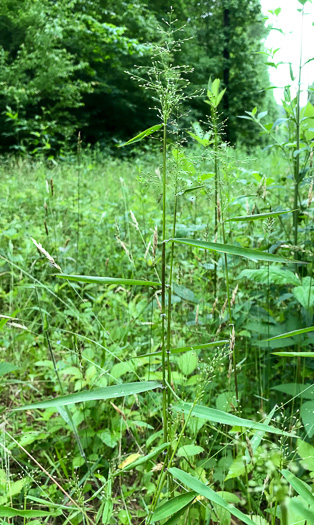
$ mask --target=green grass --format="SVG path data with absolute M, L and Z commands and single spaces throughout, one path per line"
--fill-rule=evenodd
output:
M 196 148 L 173 155 L 169 148 L 165 239 L 173 238 L 174 184 L 177 179 L 176 237 L 189 243 L 167 243 L 165 266 L 167 284 L 174 245 L 171 311 L 170 349 L 187 349 L 169 354 L 171 381 L 166 383 L 171 405 L 167 410 L 169 444 L 164 443 L 162 389 L 153 387 L 165 381 L 161 348 L 160 287 L 142 286 L 141 281 L 161 283 L 162 234 L 161 157 L 149 152 L 145 159 L 141 152 L 129 160 L 104 159 L 83 153 L 80 166 L 74 158 L 49 167 L 45 162 L 3 159 L 0 168 L 1 217 L 0 222 L 1 314 L 15 319 L 0 318 L 2 412 L 6 422 L 1 434 L 0 504 L 6 508 L 0 518 L 11 517 L 17 525 L 27 523 L 80 523 L 141 524 L 176 512 L 177 524 L 230 524 L 229 504 L 235 505 L 233 514 L 251 523 L 258 515 L 269 523 L 279 523 L 281 509 L 307 516 L 306 490 L 289 494 L 287 468 L 310 485 L 313 470 L 312 451 L 314 395 L 309 387 L 314 377 L 313 359 L 303 357 L 303 352 L 313 350 L 313 333 L 305 331 L 282 338 L 278 336 L 313 326 L 312 262 L 312 207 L 300 225 L 299 238 L 302 261 L 310 262 L 295 273 L 295 263 L 270 262 L 244 257 L 246 250 L 257 250 L 293 260 L 293 249 L 280 248 L 280 242 L 288 246 L 294 218 L 289 213 L 253 221 L 235 222 L 226 220 L 255 213 L 265 214 L 293 209 L 293 184 L 286 178 L 289 169 L 279 155 L 256 152 L 250 157 L 232 149 L 221 153 L 220 169 L 221 187 L 224 196 L 225 244 L 219 228 L 216 242 L 235 247 L 214 257 L 209 244 L 214 242 L 214 178 L 203 178 L 207 186 L 192 192 L 184 190 L 199 186 L 199 177 L 214 172 L 214 160 Z M 66 274 L 113 278 L 113 282 L 81 282 L 57 278 L 46 257 L 37 250 L 30 237 L 39 242 Z M 53 401 L 34 409 L 31 405 L 69 394 L 82 402 L 65 405 Z M 119 397 L 124 384 L 146 382 L 148 392 L 138 384 L 136 394 Z M 227 260 L 233 330 L 232 334 L 226 296 L 225 261 Z M 239 398 L 235 394 L 234 363 L 229 354 L 235 344 Z M 277 350 L 301 352 L 302 357 L 284 357 L 273 355 Z M 155 226 L 160 238 L 154 255 L 152 249 Z M 185 486 L 203 497 L 196 501 L 186 493 Z M 103 399 L 92 397 L 96 389 L 103 389 Z M 266 423 L 257 430 L 247 420 Z M 28 510 L 47 512 L 47 518 L 42 514 L 26 514 Z M 275 425 L 279 435 L 264 432 Z M 198 412 L 210 414 L 207 418 L 193 417 Z M 213 290 L 216 265 L 217 293 Z M 162 514 L 159 505 L 169 500 Z M 266 179 L 268 195 L 261 189 Z M 298 447 L 291 433 L 299 435 Z

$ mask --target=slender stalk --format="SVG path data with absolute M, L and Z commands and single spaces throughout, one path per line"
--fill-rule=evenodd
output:
M 233 323 L 231 309 L 230 291 L 229 282 L 229 278 L 228 267 L 227 254 L 224 254 L 225 262 L 225 270 L 226 282 L 227 296 L 228 304 L 229 320 L 230 326 L 233 326 Z M 239 400 L 238 383 L 237 376 L 236 361 L 235 342 L 233 345 L 232 351 L 232 355 L 234 371 L 234 376 L 235 386 L 236 398 L 238 402 Z M 225 230 L 224 226 L 223 215 L 222 216 L 222 225 L 223 243 L 226 244 Z
M 298 204 L 299 189 L 300 179 L 300 158 L 299 153 L 297 153 L 294 160 L 294 182 L 295 180 L 294 189 L 294 213 L 293 217 L 294 229 L 294 245 L 297 246 L 298 242 L 298 219 L 299 215 Z M 304 13 L 304 7 L 302 10 L 301 36 L 300 53 L 299 69 L 298 82 L 297 98 L 296 115 L 296 146 L 295 151 L 299 152 L 300 146 L 300 103 L 301 85 L 302 63 L 302 53 L 303 41 L 302 36 Z M 298 259 L 298 253 L 296 250 L 295 254 L 295 258 Z
M 78 271 L 79 255 L 80 232 L 80 189 L 81 167 L 81 145 L 82 141 L 81 138 L 81 134 L 79 131 L 78 135 L 77 144 L 77 158 L 78 162 L 77 167 L 77 235 L 76 258 L 76 268 Z
M 214 229 L 214 237 L 216 237 L 218 225 L 218 210 L 217 205 L 218 195 L 219 181 L 219 177 L 218 156 L 217 158 L 218 150 L 218 141 L 217 118 L 217 111 L 215 107 L 211 104 L 211 114 L 214 132 L 214 168 L 215 178 L 214 201 L 215 210 Z M 214 264 L 214 295 L 216 298 L 217 292 L 217 266 L 218 265 Z M 216 263 L 216 253 L 214 253 L 214 260 Z
M 155 509 L 159 499 L 161 491 L 164 485 L 167 476 L 167 472 L 170 467 L 179 447 L 183 435 L 184 435 L 186 427 L 188 423 L 191 416 L 193 410 L 199 399 L 198 395 L 193 403 L 190 410 L 185 419 L 183 426 L 173 450 L 169 460 L 167 461 L 169 455 L 170 448 L 168 449 L 168 453 L 162 469 L 157 487 L 150 511 L 147 521 L 147 525 L 149 525 L 151 522 L 152 515 Z M 169 387 L 170 390 L 170 384 Z
M 161 300 L 162 310 L 161 314 L 162 320 L 162 371 L 163 393 L 163 432 L 165 443 L 168 438 L 167 401 L 166 371 L 166 344 L 165 337 L 166 315 L 166 306 L 165 302 L 166 294 L 166 242 L 165 244 L 166 236 L 166 187 L 167 165 L 167 132 L 166 127 L 167 123 L 165 119 L 163 130 L 163 178 L 162 182 L 163 188 L 163 213 L 162 236 L 162 291 L 161 295 L 162 301 Z
M 220 199 L 222 204 L 222 198 L 221 193 L 219 190 L 219 166 L 218 153 L 219 139 L 217 117 L 217 109 L 212 103 L 211 108 L 211 112 L 214 135 L 214 153 L 215 157 L 214 161 L 215 181 L 215 237 L 218 229 L 218 224 L 221 220 L 223 240 L 223 243 L 226 244 L 225 230 L 224 226 L 222 206 L 218 202 L 218 197 L 220 193 Z M 230 294 L 229 283 L 228 267 L 227 254 L 224 254 L 226 283 L 229 316 L 230 325 L 233 325 L 232 319 Z M 236 365 L 235 344 L 233 344 L 232 352 L 234 372 L 236 397 L 237 401 L 239 400 L 238 389 L 237 374 Z M 217 277 L 217 268 L 215 264 L 214 283 L 215 297 L 216 295 Z
M 170 357 L 171 335 L 171 315 L 172 307 L 171 309 L 172 293 L 172 283 L 173 273 L 174 251 L 174 247 L 175 243 L 173 242 L 171 243 L 170 266 L 169 286 L 168 295 L 168 301 L 167 324 L 167 361 L 168 377 L 167 379 L 169 384 L 171 384 L 171 370 Z M 175 189 L 174 213 L 173 217 L 172 238 L 176 237 L 175 236 L 176 226 L 177 204 L 177 186 Z M 168 406 L 171 401 L 171 393 L 168 387 Z
M 285 501 L 281 503 L 281 525 L 288 525 L 288 511 L 287 506 Z

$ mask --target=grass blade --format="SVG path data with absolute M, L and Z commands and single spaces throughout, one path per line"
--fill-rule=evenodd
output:
M 228 503 L 219 495 L 209 487 L 199 480 L 198 479 L 175 467 L 168 469 L 172 476 L 190 488 L 194 491 L 203 496 L 214 503 L 222 507 L 236 517 L 248 525 L 254 525 L 253 521 L 234 506 Z
M 274 434 L 283 435 L 290 437 L 294 437 L 294 435 L 280 430 L 276 428 L 263 423 L 256 422 L 246 419 L 244 419 L 232 414 L 200 405 L 195 405 L 190 415 L 203 419 L 221 424 L 225 424 L 231 426 L 237 426 L 247 428 L 253 430 L 260 430 L 264 432 L 269 432 Z M 172 409 L 178 412 L 182 412 L 186 414 L 190 413 L 192 405 L 191 403 L 180 403 L 182 404 L 172 406 Z
M 72 281 L 82 282 L 95 284 L 110 285 L 108 284 L 130 285 L 153 286 L 160 286 L 160 283 L 151 281 L 146 281 L 134 279 L 115 278 L 109 277 L 88 276 L 80 275 L 56 274 L 57 277 L 65 279 Z
M 242 216 L 238 216 L 228 219 L 225 220 L 225 222 L 238 221 L 250 221 L 254 220 L 270 218 L 271 217 L 275 217 L 284 214 L 291 213 L 296 210 L 288 210 L 284 211 L 281 211 L 265 213 L 252 215 Z
M 236 246 L 211 242 L 200 241 L 192 239 L 180 238 L 169 239 L 169 242 L 174 242 L 182 244 L 186 244 L 190 246 L 203 249 L 208 250 L 244 257 L 256 261 L 265 261 L 286 263 L 293 262 L 289 260 L 289 259 L 258 250 L 246 248 L 240 246 Z M 306 262 L 301 264 L 307 264 Z
M 192 350 L 196 350 L 200 349 L 213 347 L 222 345 L 229 344 L 229 340 L 221 340 L 221 341 L 206 343 L 198 345 L 183 347 L 174 348 L 170 349 L 171 354 L 174 354 L 187 352 Z M 159 351 L 154 353 L 139 355 L 141 356 L 135 356 L 135 358 L 148 357 L 152 357 L 161 356 L 163 352 Z
M 123 147 L 128 145 L 133 144 L 152 134 L 156 131 L 162 128 L 163 126 L 163 124 L 157 124 L 159 125 L 155 125 L 147 129 L 131 139 L 123 144 L 118 146 L 119 147 Z
M 76 507 L 66 506 L 68 505 L 63 505 L 60 503 L 53 503 L 52 501 L 48 501 L 41 498 L 39 498 L 35 496 L 28 496 L 30 495 L 26 496 L 26 499 L 46 506 L 50 508 L 50 507 L 69 511 L 76 511 L 77 509 Z
M 168 448 L 170 444 L 171 443 L 167 442 L 156 448 L 146 456 L 143 456 L 136 460 L 131 463 L 124 468 L 118 473 L 122 473 L 129 470 L 134 468 L 146 462 L 155 457 L 161 452 L 167 448 Z
M 285 478 L 299 495 L 304 499 L 307 504 L 311 506 L 312 510 L 314 507 L 314 496 L 309 485 L 296 477 L 293 473 L 286 469 L 281 470 L 281 472 Z
M 4 506 L 0 506 L 0 517 L 6 517 L 11 518 L 15 517 L 32 518 L 46 517 L 59 515 L 62 511 L 56 511 L 52 512 L 52 511 L 30 510 L 26 510 L 16 509 L 9 507 Z
M 313 358 L 314 356 L 314 352 L 272 352 L 272 355 L 275 355 L 285 357 L 306 357 Z
M 40 408 L 55 408 L 81 402 L 96 400 L 103 400 L 122 397 L 152 390 L 161 387 L 161 384 L 155 381 L 148 381 L 146 382 L 138 382 L 121 384 L 97 389 L 90 391 L 82 391 L 77 393 L 59 397 L 40 402 L 27 405 L 14 409 L 15 411 L 22 410 Z
M 281 339 L 291 337 L 314 331 L 314 326 L 306 328 L 296 330 L 282 334 L 279 335 L 262 341 L 260 342 L 266 342 Z
M 193 350 L 204 349 L 208 348 L 222 345 L 229 344 L 229 340 L 222 340 L 220 341 L 207 343 L 196 345 L 191 345 L 191 346 L 172 348 L 170 353 L 175 353 L 173 354 L 185 352 Z
M 188 505 L 192 501 L 196 498 L 197 494 L 194 490 L 193 492 L 187 492 L 179 496 L 177 496 L 156 508 L 156 509 L 152 517 L 152 522 L 154 522 L 165 519 L 172 515 L 178 513 L 182 509 Z

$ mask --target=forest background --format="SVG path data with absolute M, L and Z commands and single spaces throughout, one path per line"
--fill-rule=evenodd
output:
M 79 0 L 31 2 L 27 0 L 3 0 L 1 7 L 0 30 L 0 108 L 1 122 L 0 135 L 1 151 L 26 151 L 35 153 L 50 149 L 54 152 L 74 145 L 79 131 L 84 144 L 98 144 L 102 147 L 113 147 L 116 143 L 155 123 L 151 93 L 142 90 L 124 71 L 135 72 L 134 65 L 141 66 L 150 64 L 151 46 L 160 38 L 156 29 L 171 8 L 166 1 L 139 1 L 135 2 L 94 0 L 89 2 Z M 225 139 L 233 145 L 237 142 L 244 143 L 247 148 L 260 142 L 253 127 L 237 117 L 245 110 L 262 106 L 273 116 L 277 110 L 269 82 L 267 67 L 274 61 L 265 54 L 264 41 L 268 31 L 265 27 L 266 17 L 262 14 L 259 0 L 205 0 L 195 1 L 175 0 L 172 6 L 179 25 L 185 25 L 185 41 L 180 52 L 173 57 L 175 65 L 193 66 L 193 71 L 189 73 L 190 91 L 205 90 L 209 78 L 221 78 L 226 91 L 221 108 L 226 124 Z M 206 107 L 201 97 L 186 100 L 185 107 L 187 114 L 185 121 L 190 123 L 206 116 Z

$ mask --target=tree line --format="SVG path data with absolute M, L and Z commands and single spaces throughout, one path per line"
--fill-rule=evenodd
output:
M 169 16 L 169 0 L 139 0 L 135 2 L 102 0 L 2 0 L 0 23 L 0 147 L 2 151 L 18 151 L 36 154 L 61 150 L 75 145 L 79 131 L 84 144 L 98 144 L 102 147 L 113 145 L 156 123 L 151 94 L 142 91 L 126 72 L 135 72 L 135 65 L 149 65 L 151 60 L 151 43 L 158 43 L 159 34 L 156 28 Z M 266 30 L 259 0 L 172 0 L 172 8 L 179 27 L 184 25 L 184 40 L 181 52 L 172 57 L 175 64 L 193 66 L 189 76 L 191 93 L 206 88 L 209 77 L 220 78 L 226 90 L 222 105 L 225 139 L 232 144 L 243 142 L 248 148 L 260 141 L 252 127 L 238 116 L 256 106 L 263 109 L 274 108 L 273 96 L 266 90 L 269 82 L 263 46 Z M 188 122 L 205 118 L 208 109 L 201 96 L 189 99 L 186 109 Z

